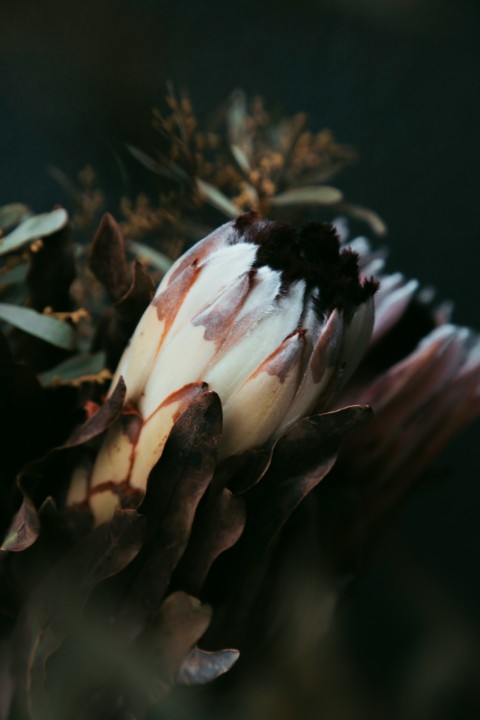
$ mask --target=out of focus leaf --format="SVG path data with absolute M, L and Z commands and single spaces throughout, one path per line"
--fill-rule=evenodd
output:
M 198 648 L 193 648 L 185 659 L 177 677 L 177 683 L 185 685 L 200 685 L 208 683 L 214 680 L 231 669 L 238 659 L 240 654 L 238 650 L 234 649 L 228 649 L 212 652 L 202 650 Z
M 190 183 L 190 178 L 186 172 L 176 163 L 169 158 L 162 158 L 161 162 L 156 160 L 143 151 L 136 147 L 129 145 L 127 147 L 132 156 L 137 160 L 145 167 L 149 170 L 154 173 L 178 182 Z
M 236 218 L 241 214 L 241 210 L 233 203 L 219 190 L 214 186 L 200 179 L 196 179 L 196 185 L 197 191 L 201 199 L 230 218 Z
M 50 450 L 42 457 L 31 462 L 24 466 L 18 478 L 17 483 L 23 495 L 23 502 L 8 530 L 2 549 L 12 551 L 24 550 L 29 547 L 37 540 L 39 527 L 37 511 L 32 501 L 38 481 L 38 475 L 44 465 L 53 456 L 60 451 L 80 446 L 97 437 L 113 424 L 122 411 L 126 388 L 123 378 L 120 378 L 114 390 L 97 412 L 84 423 L 78 427 L 74 431 L 63 444 Z M 24 461 L 28 459 L 25 455 Z M 21 370 L 24 366 L 19 366 Z
M 248 177 L 251 171 L 250 163 L 247 156 L 242 149 L 242 148 L 235 144 L 232 144 L 230 147 L 233 157 L 238 167 L 242 173 Z
M 145 712 L 162 699 L 174 685 L 179 672 L 186 657 L 209 626 L 212 614 L 210 606 L 203 604 L 197 599 L 181 591 L 177 591 L 169 595 L 163 603 L 154 621 L 136 644 L 135 651 L 139 652 L 139 656 L 143 666 L 141 681 L 134 690 L 135 695 L 134 706 L 137 716 L 144 717 Z
M 343 203 L 337 208 L 339 212 L 343 212 L 355 219 L 368 223 L 375 233 L 380 236 L 385 235 L 387 231 L 387 226 L 377 213 L 369 209 L 359 205 L 347 203 Z
M 59 648 L 63 641 L 81 620 L 83 610 L 90 594 L 96 585 L 103 580 L 120 572 L 135 558 L 143 543 L 144 519 L 134 511 L 124 510 L 116 513 L 110 522 L 102 524 L 82 539 L 54 565 L 41 581 L 28 601 L 23 616 L 23 625 L 26 648 L 27 687 L 32 718 L 45 718 L 48 705 L 45 688 L 45 668 L 47 659 Z
M 0 273 L 0 286 L 5 286 L 10 284 L 14 284 L 25 280 L 28 268 L 26 263 L 21 263 L 10 269 L 5 272 Z
M 93 376 L 98 374 L 106 367 L 106 357 L 104 352 L 99 352 L 92 354 L 78 354 L 68 359 L 64 362 L 38 376 L 42 385 L 47 385 L 53 383 L 68 383 L 74 381 L 78 381 L 87 376 Z
M 245 93 L 241 90 L 236 89 L 232 94 L 229 99 L 226 113 L 227 125 L 230 137 L 237 142 L 242 140 L 245 134 L 245 126 L 247 115 L 247 101 Z
M 171 266 L 173 262 L 169 257 L 149 246 L 138 242 L 130 241 L 129 246 L 130 250 L 141 260 L 143 260 L 152 267 L 166 273 Z
M 6 230 L 18 224 L 32 215 L 31 210 L 26 205 L 19 203 L 13 203 L 0 207 L 0 230 Z
M 334 187 L 322 185 L 317 187 L 305 187 L 292 189 L 271 198 L 269 203 L 274 206 L 311 205 L 329 205 L 337 203 L 343 199 L 343 195 L 341 191 Z
M 76 342 L 74 329 L 67 323 L 54 317 L 42 314 L 32 309 L 4 303 L 0 303 L 0 319 L 29 334 L 42 339 L 47 342 L 60 348 L 67 350 L 74 350 Z
M 65 226 L 68 221 L 68 214 L 62 207 L 49 212 L 33 216 L 23 221 L 15 230 L 3 237 L 0 243 L 0 255 L 19 249 L 24 245 L 36 239 L 45 237 L 57 232 Z

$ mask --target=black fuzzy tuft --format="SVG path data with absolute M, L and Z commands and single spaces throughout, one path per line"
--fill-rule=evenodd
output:
M 268 266 L 281 272 L 283 281 L 288 284 L 304 278 L 309 289 L 318 288 L 317 310 L 320 314 L 335 308 L 352 310 L 373 295 L 379 285 L 372 279 L 360 279 L 357 254 L 349 249 L 341 249 L 339 238 L 333 226 L 326 223 L 309 223 L 299 231 L 289 224 L 259 220 L 255 213 L 249 213 L 238 218 L 234 226 L 243 241 L 258 245 L 255 267 Z

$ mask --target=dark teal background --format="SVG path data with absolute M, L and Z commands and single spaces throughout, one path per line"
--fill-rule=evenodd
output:
M 122 0 L 85 0 L 81 3 L 40 0 L 4 2 L 0 6 L 0 204 L 22 200 L 41 212 L 59 200 L 59 190 L 45 169 L 54 164 L 73 175 L 88 162 L 96 168 L 114 209 L 120 193 L 154 188 L 154 179 L 132 169 L 126 185 L 115 162 L 126 138 L 141 138 L 152 106 L 160 102 L 168 77 L 189 90 L 196 108 L 204 116 L 237 87 L 263 95 L 269 106 L 282 108 L 288 115 L 304 109 L 310 116 L 312 128 L 330 127 L 341 141 L 356 146 L 361 160 L 337 181 L 349 199 L 377 209 L 389 226 L 390 266 L 437 288 L 439 298 L 455 298 L 454 321 L 480 328 L 480 182 L 480 3 L 449 0 L 322 0 L 221 2 Z M 368 687 L 381 688 L 394 713 L 408 662 L 422 634 L 424 612 L 436 612 L 458 640 L 464 632 L 478 642 L 480 597 L 479 566 L 480 539 L 479 422 L 446 452 L 442 462 L 451 472 L 441 483 L 413 499 L 400 524 L 389 535 L 375 565 L 361 581 L 347 623 L 360 675 Z M 475 717 L 470 687 L 478 657 L 449 691 L 440 718 L 467 719 Z

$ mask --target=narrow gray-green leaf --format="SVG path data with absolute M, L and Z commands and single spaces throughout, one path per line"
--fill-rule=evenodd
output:
M 74 349 L 75 345 L 75 334 L 73 328 L 65 322 L 56 318 L 39 313 L 32 309 L 4 303 L 0 303 L 0 319 L 36 337 L 38 337 L 55 346 L 68 350 Z
M 0 272 L 0 286 L 4 286 L 24 281 L 27 273 L 28 267 L 26 263 L 21 263 L 10 269 L 5 272 Z
M 0 229 L 5 230 L 18 224 L 27 218 L 32 215 L 31 210 L 26 205 L 19 203 L 13 203 L 0 207 Z
M 129 244 L 129 249 L 134 252 L 138 259 L 143 260 L 149 265 L 154 268 L 167 273 L 173 262 L 168 256 L 144 244 L 132 241 Z
M 58 381 L 67 383 L 86 376 L 98 375 L 106 366 L 106 356 L 104 352 L 98 352 L 93 354 L 78 354 L 49 370 L 41 374 L 39 377 L 40 382 L 45 385 Z
M 270 204 L 276 206 L 311 205 L 329 205 L 338 203 L 343 199 L 343 195 L 341 191 L 334 187 L 322 185 L 317 187 L 313 186 L 297 188 L 292 189 L 271 198 Z
M 239 216 L 241 212 L 237 206 L 232 202 L 216 187 L 198 178 L 196 181 L 197 192 L 204 201 L 224 214 L 228 217 L 235 218 Z
M 163 157 L 161 161 L 157 161 L 146 153 L 135 146 L 127 145 L 128 150 L 134 158 L 142 164 L 147 169 L 154 173 L 173 180 L 177 182 L 185 182 L 189 183 L 190 179 L 187 173 L 176 163 L 169 159 Z
M 355 219 L 365 222 L 370 225 L 371 229 L 378 235 L 381 236 L 385 235 L 387 231 L 387 226 L 379 215 L 375 212 L 369 209 L 359 205 L 347 203 L 343 203 L 338 208 L 339 212 L 343 212 Z
M 229 98 L 226 116 L 228 128 L 231 137 L 237 141 L 243 137 L 245 133 L 245 124 L 247 116 L 247 102 L 246 95 L 241 89 L 236 89 Z
M 45 237 L 57 232 L 67 224 L 68 220 L 68 214 L 62 207 L 49 212 L 33 216 L 24 221 L 13 231 L 2 238 L 0 245 L 0 255 L 19 249 L 24 245 L 38 238 Z
M 250 163 L 247 156 L 243 150 L 236 144 L 232 143 L 230 147 L 233 157 L 239 169 L 242 173 L 248 177 L 251 171 Z

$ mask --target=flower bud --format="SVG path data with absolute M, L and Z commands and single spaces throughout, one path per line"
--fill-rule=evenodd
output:
M 226 224 L 197 244 L 174 264 L 160 284 L 125 351 L 112 382 L 113 389 L 121 375 L 127 386 L 126 407 L 129 414 L 110 429 L 100 450 L 91 475 L 87 495 L 97 522 L 107 519 L 125 496 L 125 488 L 144 492 L 149 473 L 158 460 L 174 422 L 198 394 L 211 389 L 219 394 L 223 409 L 223 433 L 219 451 L 221 459 L 267 444 L 283 433 L 296 420 L 320 408 L 324 408 L 357 365 L 369 341 L 373 325 L 373 295 L 377 283 L 359 276 L 357 255 L 349 249 L 341 250 L 338 237 L 331 226 L 313 222 L 299 232 L 287 225 L 258 220 L 253 213 Z M 72 504 L 78 501 L 78 493 L 72 485 L 68 500 Z

